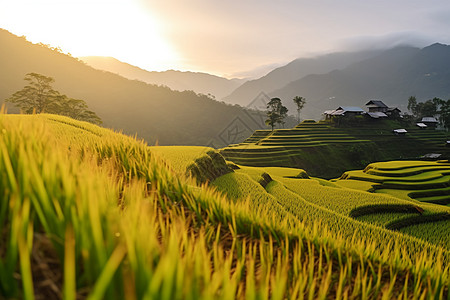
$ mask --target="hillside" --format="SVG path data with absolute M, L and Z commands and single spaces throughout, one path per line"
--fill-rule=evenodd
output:
M 229 95 L 223 99 L 228 103 L 239 104 L 246 107 L 255 97 L 262 92 L 268 94 L 275 90 L 280 89 L 292 82 L 311 74 L 325 74 L 334 70 L 344 68 L 354 63 L 376 55 L 380 51 L 363 51 L 352 53 L 334 53 L 311 58 L 300 58 L 293 61 L 284 66 L 275 69 L 259 79 L 251 80 L 244 83 L 235 90 Z M 292 98 L 281 98 L 287 102 L 292 101 Z
M 363 299 L 422 298 L 445 299 L 449 296 L 450 279 L 448 237 L 448 221 L 441 218 L 450 215 L 447 207 L 344 188 L 325 180 L 310 178 L 303 170 L 283 168 L 253 168 L 240 166 L 227 162 L 215 150 L 205 147 L 150 147 L 134 139 L 91 124 L 53 115 L 0 115 L 0 189 L 3 193 L 0 208 L 0 227 L 3 242 L 0 246 L 0 297 L 10 299 L 74 299 L 78 298 L 99 299 L 281 299 L 316 298 Z M 406 220 L 405 233 L 387 228 Z M 431 234 L 442 239 L 427 239 Z
M 316 122 L 307 120 L 290 129 L 264 130 L 257 130 L 242 143 L 231 145 L 220 150 L 220 152 L 225 158 L 238 164 L 257 167 L 263 166 L 303 168 L 311 175 L 326 178 L 338 177 L 347 170 L 364 168 L 370 162 L 404 159 L 418 159 L 422 156 L 431 153 L 441 154 L 441 159 L 450 159 L 450 148 L 445 145 L 448 138 L 447 132 L 430 129 L 423 129 L 406 127 L 408 132 L 404 137 L 393 134 L 392 130 L 398 128 L 404 128 L 405 124 L 387 120 L 366 120 L 352 126 L 337 127 L 325 122 Z
M 79 58 L 89 65 L 97 69 L 111 72 L 132 80 L 140 80 L 147 83 L 166 86 L 173 90 L 182 91 L 191 90 L 197 93 L 214 95 L 215 99 L 220 100 L 231 93 L 235 89 L 246 81 L 242 79 L 229 79 L 205 73 L 197 72 L 184 72 L 172 70 L 158 72 L 154 71 L 148 71 L 140 68 L 120 61 L 111 57 L 87 56 Z
M 104 126 L 116 129 L 132 135 L 136 134 L 151 144 L 157 142 L 164 145 L 205 145 L 224 146 L 234 141 L 241 141 L 254 130 L 266 126 L 259 121 L 260 117 L 252 112 L 248 112 L 237 106 L 231 106 L 188 91 L 182 92 L 173 91 L 168 88 L 148 84 L 138 81 L 132 81 L 112 73 L 97 70 L 74 58 L 43 46 L 31 43 L 4 30 L 0 30 L 0 101 L 4 100 L 23 87 L 25 83 L 23 79 L 26 73 L 34 72 L 53 77 L 56 81 L 54 85 L 55 89 L 73 98 L 85 100 L 90 109 L 96 112 L 101 117 Z M 234 128 L 237 123 L 241 127 L 238 131 L 244 134 L 236 134 L 231 138 L 226 134 L 230 128 Z
M 368 99 L 381 99 L 390 106 L 399 107 L 403 112 L 407 112 L 407 99 L 414 94 L 420 102 L 435 97 L 446 99 L 450 98 L 450 56 L 450 46 L 439 44 L 434 44 L 422 49 L 410 47 L 400 47 L 385 51 L 378 55 L 359 62 L 354 63 L 342 69 L 319 75 L 310 75 L 296 80 L 279 89 L 273 91 L 268 95 L 283 98 L 289 109 L 295 108 L 288 99 L 292 99 L 295 95 L 300 95 L 309 99 L 302 112 L 305 118 L 320 119 L 321 115 L 325 110 L 334 109 L 340 106 L 363 106 Z

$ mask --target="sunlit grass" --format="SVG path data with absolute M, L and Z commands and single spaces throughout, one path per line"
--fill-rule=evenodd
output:
M 16 116 L 0 115 L 0 189 L 3 193 L 0 205 L 0 297 L 10 299 L 32 299 L 38 295 L 50 295 L 54 298 L 126 299 L 238 299 L 367 298 L 418 297 L 447 298 L 450 283 L 448 250 L 397 233 L 372 227 L 374 235 L 356 234 L 347 238 L 318 220 L 332 216 L 338 220 L 339 216 L 324 210 L 319 218 L 310 218 L 308 223 L 302 222 L 275 200 L 282 216 L 264 207 L 263 199 L 277 199 L 273 197 L 261 198 L 256 211 L 248 198 L 256 188 L 250 176 L 244 174 L 230 173 L 216 179 L 239 183 L 244 176 L 248 181 L 236 199 L 230 200 L 226 190 L 221 193 L 211 186 L 197 184 L 196 180 L 180 175 L 169 168 L 142 142 L 89 124 L 55 116 Z M 61 279 L 52 281 L 41 269 L 43 265 L 51 266 Z M 287 194 L 294 199 L 299 196 L 278 184 L 271 194 Z M 37 261 L 34 253 L 44 253 L 45 261 Z M 383 235 L 386 247 L 378 247 Z M 312 209 L 314 205 L 305 203 L 305 207 Z M 259 185 L 261 195 L 267 192 Z M 347 224 L 359 224 L 353 220 Z

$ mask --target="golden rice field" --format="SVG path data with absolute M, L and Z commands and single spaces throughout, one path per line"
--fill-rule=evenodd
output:
M 0 298 L 5 299 L 345 299 L 450 299 L 450 249 L 445 242 L 447 206 L 387 195 L 354 190 L 335 182 L 311 178 L 301 169 L 251 168 L 227 163 L 214 149 L 194 147 L 149 147 L 142 141 L 90 124 L 52 115 L 0 115 L 0 189 L 2 193 L 0 208 Z

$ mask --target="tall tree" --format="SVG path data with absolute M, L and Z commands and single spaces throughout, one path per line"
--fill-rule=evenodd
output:
M 16 92 L 9 98 L 6 101 L 14 104 L 20 108 L 23 112 L 27 113 L 31 113 L 34 111 L 38 113 L 46 112 L 47 110 L 54 100 L 58 93 L 53 89 L 51 85 L 54 81 L 54 79 L 40 74 L 34 73 L 29 73 L 25 76 L 24 80 L 28 83 L 23 89 Z
M 422 102 L 417 102 L 417 101 L 416 97 L 412 96 L 408 99 L 408 110 L 412 111 L 413 116 L 417 118 L 428 117 L 432 117 L 438 114 L 438 108 L 440 101 L 443 101 L 441 99 L 437 98 L 430 99 L 426 101 Z
M 77 99 L 70 98 L 65 95 L 57 95 L 57 101 L 54 102 L 52 106 L 52 111 L 58 114 L 70 117 L 77 120 L 86 121 L 95 124 L 102 124 L 101 120 L 94 112 L 89 110 L 87 105 L 85 101 Z
M 306 98 L 299 96 L 297 96 L 293 98 L 294 103 L 297 105 L 298 121 L 300 124 L 300 112 L 303 108 L 306 102 Z
M 410 96 L 408 100 L 408 105 L 407 107 L 410 112 L 415 116 L 417 115 L 417 110 L 416 112 L 417 104 L 417 100 L 415 96 Z
M 448 130 L 450 127 L 450 99 L 446 101 L 442 99 L 438 98 L 434 98 L 432 102 L 435 102 L 437 106 L 437 113 L 439 116 L 439 120 L 443 127 L 444 127 Z
M 282 99 L 276 98 L 272 98 L 267 105 L 267 110 L 268 108 L 267 115 L 268 119 L 265 120 L 266 125 L 271 126 L 272 130 L 273 131 L 275 124 L 284 124 L 284 119 L 286 118 L 288 110 L 285 106 L 282 105 L 281 100 Z
M 49 113 L 63 115 L 79 120 L 86 121 L 96 124 L 102 124 L 101 120 L 94 112 L 89 110 L 87 104 L 82 100 L 73 99 L 66 96 L 53 89 L 52 84 L 55 80 L 51 77 L 50 77 L 36 73 L 27 73 L 24 79 L 28 84 L 22 89 L 16 92 L 5 101 L 13 104 L 20 108 L 25 113 Z

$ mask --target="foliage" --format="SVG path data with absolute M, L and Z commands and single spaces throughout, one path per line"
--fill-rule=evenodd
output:
M 2 234 L 0 248 L 0 298 L 95 299 L 262 299 L 337 298 L 341 299 L 442 298 L 448 297 L 449 276 L 448 251 L 413 238 L 354 220 L 304 201 L 299 195 L 288 191 L 280 183 L 273 181 L 266 187 L 270 194 L 245 174 L 229 173 L 218 178 L 215 183 L 225 178 L 226 183 L 239 185 L 242 177 L 247 179 L 245 191 L 252 194 L 257 188 L 262 197 L 258 211 L 250 206 L 251 198 L 230 199 L 207 186 L 198 186 L 195 181 L 173 172 L 166 166 L 172 162 L 159 161 L 145 143 L 84 122 L 79 122 L 60 116 L 40 114 L 31 116 L 1 115 L 0 121 L 0 189 L 3 193 L 0 205 L 0 230 Z M 277 213 L 263 207 L 270 198 L 279 209 Z M 299 200 L 305 211 L 294 211 Z M 303 214 L 309 223 L 298 221 Z
M 288 110 L 285 106 L 283 106 L 280 99 L 278 98 L 272 98 L 267 105 L 267 110 L 268 108 L 267 115 L 268 119 L 265 120 L 266 125 L 271 126 L 273 132 L 273 130 L 275 125 L 278 124 L 284 124 L 284 119 L 286 118 Z
M 447 130 L 450 126 L 450 99 L 446 101 L 442 99 L 436 97 L 432 99 L 422 102 L 417 103 L 416 97 L 412 96 L 408 99 L 408 108 L 413 114 L 416 118 L 427 117 L 438 115 L 439 121 Z
M 296 104 L 297 108 L 298 118 L 298 122 L 300 122 L 300 112 L 303 108 L 306 102 L 306 98 L 300 96 L 296 96 L 293 98 L 293 102 Z
M 437 107 L 437 113 L 439 116 L 439 120 L 442 125 L 447 129 L 449 129 L 450 127 L 450 98 L 446 101 L 439 98 L 435 98 L 432 100 L 436 103 Z
M 48 110 L 53 110 L 52 105 L 55 101 L 55 97 L 59 94 L 51 85 L 55 80 L 50 77 L 35 73 L 29 73 L 23 78 L 28 84 L 23 89 L 16 92 L 9 98 L 5 102 L 10 102 L 20 107 L 22 111 L 29 114 L 34 112 L 39 113 L 48 112 Z
M 414 116 L 418 118 L 427 117 L 431 117 L 437 114 L 437 104 L 435 100 L 431 100 L 431 99 L 424 102 L 420 102 L 418 103 L 416 98 L 415 96 L 411 96 L 408 100 L 408 109 L 412 112 Z
M 441 153 L 443 158 L 450 158 L 450 148 L 445 145 L 450 138 L 445 130 L 431 130 L 405 126 L 401 122 L 389 120 L 379 120 L 372 122 L 366 121 L 357 126 L 342 128 L 337 128 L 325 122 L 303 122 L 291 129 L 257 130 L 243 142 L 221 149 L 220 152 L 226 159 L 242 165 L 258 167 L 287 167 L 304 169 L 309 175 L 328 179 L 338 177 L 347 170 L 364 168 L 370 162 L 404 159 L 415 159 L 428 153 Z M 404 136 L 397 136 L 392 133 L 392 128 L 405 128 L 409 132 Z
M 342 184 L 345 186 L 359 188 L 357 182 L 364 182 L 363 186 L 370 184 L 372 185 L 371 190 L 376 192 L 389 194 L 399 198 L 408 199 L 414 199 L 426 203 L 432 203 L 443 206 L 447 205 L 450 206 L 450 188 L 447 186 L 450 178 L 450 163 L 447 161 L 434 162 L 430 161 L 392 161 L 386 162 L 372 163 L 363 170 L 346 171 L 336 183 L 350 181 L 350 184 Z M 450 210 L 447 211 L 450 215 Z
M 88 110 L 88 107 L 84 100 L 73 99 L 59 93 L 58 91 L 54 90 L 51 84 L 55 81 L 52 77 L 50 77 L 36 73 L 27 73 L 24 79 L 28 84 L 22 89 L 16 92 L 4 101 L 12 103 L 20 108 L 24 112 L 28 114 L 34 113 L 50 113 L 68 116 L 77 120 L 86 121 L 96 124 L 101 124 L 102 122 L 100 118 L 92 111 Z

